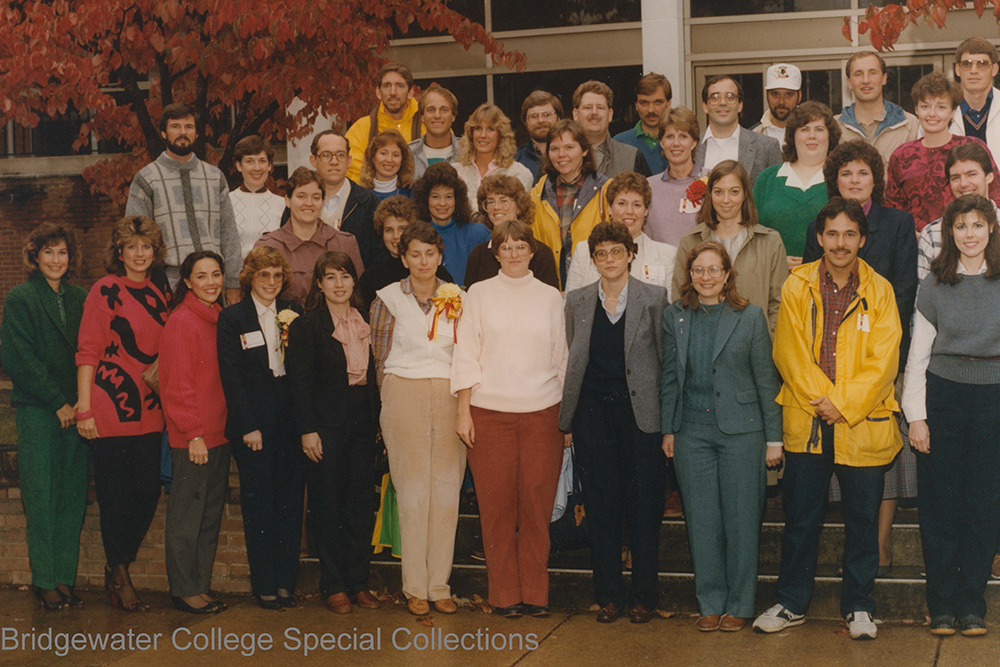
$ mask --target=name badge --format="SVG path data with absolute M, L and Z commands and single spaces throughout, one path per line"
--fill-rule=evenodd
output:
M 858 313 L 858 325 L 857 327 L 859 331 L 870 332 L 869 317 L 867 313 Z
M 664 266 L 660 265 L 642 265 L 642 278 L 643 282 L 651 283 L 661 285 L 665 284 L 666 278 L 666 270 Z
M 263 333 L 260 331 L 254 331 L 239 335 L 240 336 L 241 345 L 243 350 L 259 347 L 265 345 L 265 339 Z
M 692 202 L 686 198 L 681 198 L 679 206 L 679 213 L 697 213 L 701 208 L 701 204 L 696 204 Z

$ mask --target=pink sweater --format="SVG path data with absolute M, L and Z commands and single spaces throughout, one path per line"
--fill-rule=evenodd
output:
M 161 398 L 165 415 L 170 446 L 174 448 L 187 448 L 189 440 L 202 436 L 208 449 L 228 442 L 224 433 L 227 414 L 217 355 L 216 336 L 219 305 L 205 306 L 189 291 L 184 301 L 171 315 L 164 329 L 161 341 L 159 373 Z

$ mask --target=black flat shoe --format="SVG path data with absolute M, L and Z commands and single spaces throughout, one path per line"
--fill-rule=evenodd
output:
M 540 618 L 548 617 L 550 613 L 548 606 L 524 604 L 525 614 L 533 617 Z
M 203 615 L 211 614 L 218 610 L 214 604 L 208 603 L 202 607 L 195 607 L 186 602 L 180 597 L 171 597 L 172 603 L 175 609 L 188 613 Z
M 284 608 L 284 605 L 278 599 L 268 600 L 263 599 L 259 596 L 257 596 L 256 599 L 260 607 L 261 608 L 267 610 L 280 610 Z
M 292 596 L 282 596 L 278 595 L 275 601 L 283 608 L 293 608 L 297 606 L 297 600 Z
M 938 636 L 950 636 L 956 634 L 956 625 L 955 618 L 949 615 L 933 616 L 929 624 L 929 630 L 931 634 Z
M 47 611 L 58 611 L 66 608 L 70 604 L 54 589 L 45 589 L 32 585 L 32 590 L 41 603 L 42 607 Z M 54 595 L 58 599 L 54 600 L 46 598 L 50 598 Z
M 985 624 L 983 618 L 975 615 L 966 615 L 957 619 L 958 630 L 964 636 L 981 636 L 987 634 L 987 629 Z
M 494 613 L 509 619 L 519 618 L 525 614 L 525 607 L 520 603 L 510 606 L 496 609 Z
M 66 590 L 62 590 L 58 585 L 55 590 L 59 594 L 63 601 L 72 607 L 78 607 L 83 605 L 84 601 L 76 595 L 72 587 L 65 586 Z

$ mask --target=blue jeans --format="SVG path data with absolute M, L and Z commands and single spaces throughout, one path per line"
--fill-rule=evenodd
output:
M 778 602 L 794 613 L 806 614 L 812 595 L 817 560 L 818 540 L 824 516 L 831 473 L 836 474 L 842 490 L 842 507 L 845 524 L 845 535 L 840 609 L 843 616 L 856 611 L 874 612 L 875 606 L 871 593 L 878 566 L 878 516 L 884 485 L 884 476 L 887 466 L 858 467 L 834 464 L 834 428 L 824 423 L 821 428 L 822 452 L 818 454 L 785 452 L 785 475 L 782 482 L 786 517 L 778 584 Z

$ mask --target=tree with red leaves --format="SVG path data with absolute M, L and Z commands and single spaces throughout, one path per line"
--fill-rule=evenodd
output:
M 448 8 L 442 0 L 157 0 L 7 0 L 0 5 L 0 124 L 12 121 L 25 127 L 36 127 L 43 115 L 54 117 L 74 109 L 87 116 L 73 148 L 86 146 L 90 133 L 118 143 L 125 151 L 84 170 L 92 189 L 123 203 L 133 174 L 165 148 L 156 124 L 163 107 L 177 100 L 193 103 L 204 123 L 197 151 L 228 173 L 235 144 L 242 137 L 256 132 L 286 140 L 305 136 L 318 115 L 350 119 L 368 112 L 375 78 L 395 27 L 405 33 L 411 24 L 448 33 L 467 49 L 476 41 L 499 65 L 523 70 L 524 55 L 508 51 L 483 28 Z M 286 111 L 295 99 L 305 103 L 293 116 Z
M 858 22 L 858 30 L 861 35 L 868 32 L 872 46 L 879 51 L 892 50 L 902 31 L 922 18 L 927 24 L 941 28 L 945 26 L 947 15 L 951 9 L 964 9 L 971 6 L 981 18 L 988 8 L 1000 24 L 1000 3 L 992 0 L 908 0 L 904 5 L 890 4 L 883 7 L 869 6 L 864 19 Z M 846 39 L 851 40 L 851 27 L 852 17 L 845 17 L 842 30 Z

